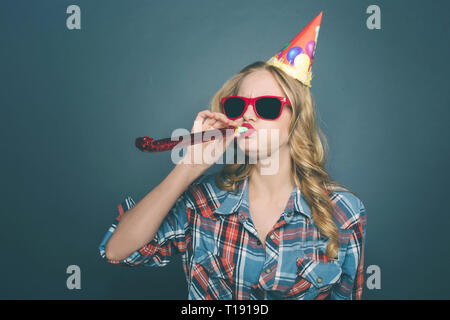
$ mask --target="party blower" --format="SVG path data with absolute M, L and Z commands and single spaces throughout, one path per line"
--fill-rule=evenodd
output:
M 167 151 L 171 150 L 175 148 L 179 148 L 199 143 L 207 142 L 215 140 L 217 133 L 219 132 L 223 135 L 228 134 L 227 130 L 234 129 L 233 133 L 237 131 L 242 134 L 243 137 L 246 137 L 252 134 L 256 130 L 249 124 L 245 123 L 241 126 L 229 126 L 224 128 L 216 129 L 205 131 L 198 133 L 192 133 L 189 135 L 183 136 L 178 140 L 173 140 L 170 138 L 166 138 L 158 140 L 155 140 L 151 137 L 146 136 L 142 137 L 136 138 L 135 142 L 135 146 L 140 150 L 144 152 L 160 152 Z M 201 139 L 197 138 L 201 134 Z

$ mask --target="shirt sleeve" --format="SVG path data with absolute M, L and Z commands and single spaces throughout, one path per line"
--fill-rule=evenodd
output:
M 191 233 L 188 219 L 189 209 L 186 204 L 186 190 L 177 200 L 161 224 L 153 239 L 144 246 L 130 254 L 128 257 L 122 260 L 113 260 L 106 257 L 105 247 L 107 243 L 115 231 L 122 216 L 130 209 L 136 205 L 131 196 L 127 196 L 122 203 L 118 203 L 118 215 L 114 220 L 104 237 L 99 246 L 100 255 L 105 262 L 122 266 L 132 266 L 143 265 L 153 267 L 155 266 L 162 267 L 168 264 L 174 254 L 186 251 L 191 241 Z
M 361 300 L 364 286 L 364 256 L 366 237 L 366 214 L 365 207 L 362 201 L 359 199 L 359 216 L 356 223 L 353 226 L 353 232 L 348 245 L 345 259 L 342 267 L 343 273 L 342 271 L 341 281 L 333 287 L 329 298 L 332 300 L 341 300 L 345 299 L 350 300 Z

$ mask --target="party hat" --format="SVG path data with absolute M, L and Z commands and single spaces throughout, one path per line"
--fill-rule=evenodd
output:
M 311 68 L 317 43 L 323 11 L 322 11 L 282 49 L 275 55 L 266 62 L 277 67 L 309 87 L 311 87 L 310 81 L 312 77 Z

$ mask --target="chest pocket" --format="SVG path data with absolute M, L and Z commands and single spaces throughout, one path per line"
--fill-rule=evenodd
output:
M 342 272 L 341 266 L 337 263 L 331 262 L 320 262 L 304 257 L 297 257 L 297 277 L 294 285 L 287 294 L 286 298 L 291 299 L 316 299 L 321 294 L 328 292 L 335 283 L 339 282 Z
M 233 299 L 233 278 L 234 264 L 224 258 L 210 252 L 208 252 L 199 258 L 195 258 L 192 265 L 190 291 L 195 290 L 195 295 L 199 295 L 208 300 L 228 300 Z

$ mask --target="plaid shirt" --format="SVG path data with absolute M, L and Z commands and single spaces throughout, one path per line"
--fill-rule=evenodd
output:
M 120 218 L 136 204 L 130 196 L 118 205 L 118 215 L 102 240 L 99 247 L 101 257 L 109 263 L 125 266 L 139 266 L 162 267 L 168 264 L 174 254 L 181 254 L 185 274 L 189 289 L 188 300 L 206 299 L 361 299 L 364 283 L 364 252 L 366 228 L 366 219 L 365 208 L 361 200 L 350 193 L 342 192 L 329 193 L 334 205 L 333 219 L 340 231 L 340 244 L 338 258 L 329 260 L 324 253 L 329 239 L 319 232 L 312 218 L 311 210 L 299 189 L 295 187 L 281 216 L 267 235 L 264 248 L 261 243 L 249 212 L 248 187 L 248 178 L 241 183 L 237 193 L 222 190 L 216 185 L 213 173 L 201 176 L 189 186 L 174 204 L 151 241 L 122 260 L 110 260 L 106 258 L 105 251 L 106 244 L 115 230 Z

